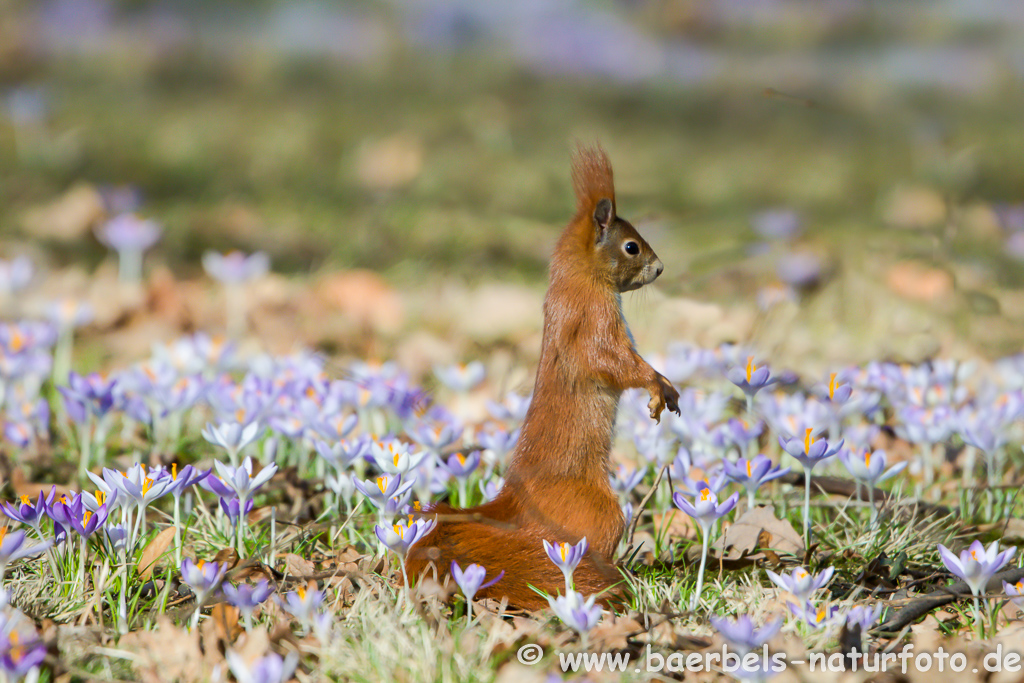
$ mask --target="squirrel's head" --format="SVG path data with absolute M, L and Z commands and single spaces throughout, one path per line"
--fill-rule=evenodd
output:
M 635 290 L 654 281 L 663 272 L 663 264 L 652 249 L 631 224 L 616 214 L 613 176 L 611 166 L 606 154 L 600 147 L 587 147 L 579 146 L 574 154 L 572 169 L 573 183 L 577 201 L 577 215 L 572 224 L 578 239 L 588 242 L 593 249 L 594 263 L 601 277 L 607 278 L 618 292 Z
M 618 292 L 632 291 L 653 282 L 662 272 L 664 265 L 650 246 L 640 235 L 633 225 L 615 214 L 613 202 L 608 199 L 600 199 L 597 204 L 592 218 L 595 238 L 595 249 L 597 265 L 614 284 Z

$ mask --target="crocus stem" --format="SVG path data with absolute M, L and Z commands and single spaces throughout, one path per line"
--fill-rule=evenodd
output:
M 691 602 L 691 610 L 695 609 L 698 604 L 702 590 L 704 574 L 706 565 L 709 543 L 709 529 L 704 527 L 702 535 L 702 549 L 701 562 L 699 567 L 696 586 Z
M 805 472 L 805 489 L 804 512 L 804 531 L 805 549 L 810 547 L 809 537 L 810 535 L 810 496 L 812 476 L 812 471 L 809 467 Z
M 87 470 L 88 470 L 91 458 L 91 445 L 90 422 L 91 418 L 87 415 L 83 421 L 78 427 L 80 454 L 79 473 L 80 479 L 85 479 Z
M 980 614 L 979 603 L 979 598 L 976 596 L 973 597 L 973 611 L 974 615 L 975 629 L 979 639 L 984 639 L 984 628 L 982 619 Z
M 119 252 L 118 256 L 119 266 L 119 281 L 123 284 L 138 284 L 141 279 L 142 263 L 142 252 L 135 249 L 126 249 Z
M 243 287 L 238 284 L 228 284 L 225 290 L 227 306 L 227 312 L 226 327 L 228 336 L 232 338 L 239 338 L 245 333 L 246 309 L 245 303 L 246 303 L 245 293 Z
M 874 486 L 873 482 L 868 482 L 868 494 L 871 516 L 871 527 L 874 528 L 877 526 L 878 518 L 878 511 L 875 505 L 874 494 Z
M 197 628 L 201 613 L 202 604 L 197 600 L 194 612 L 193 612 L 191 620 L 191 625 L 190 630 L 194 631 Z
M 87 540 L 86 536 L 81 536 L 80 543 L 79 563 L 74 593 L 76 599 L 80 596 L 84 585 L 85 573 L 85 560 L 87 549 Z
M 180 495 L 174 495 L 174 515 L 175 537 L 175 566 L 180 567 L 182 559 L 182 545 L 183 541 L 180 520 Z
M 753 509 L 755 506 L 755 493 L 753 489 L 747 489 L 747 495 L 748 509 Z
M 753 415 L 753 395 L 749 394 L 746 394 L 746 410 L 748 419 L 752 419 Z
M 121 578 L 119 596 L 118 619 L 118 625 L 119 633 L 124 634 L 128 633 L 127 612 L 127 603 L 126 598 L 128 575 L 129 574 L 127 560 L 127 549 L 122 554 L 123 568 L 124 572 Z

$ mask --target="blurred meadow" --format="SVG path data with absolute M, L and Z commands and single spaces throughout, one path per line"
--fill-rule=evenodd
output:
M 705 649 L 733 637 L 708 615 L 754 615 L 764 638 L 803 656 L 810 649 L 886 648 L 958 644 L 978 659 L 992 646 L 1021 642 L 1024 569 L 1008 553 L 1024 542 L 1019 446 L 1024 440 L 1024 4 L 1017 0 L 348 0 L 0 0 L 0 479 L 14 531 L 0 530 L 0 680 L 237 680 L 539 681 L 555 669 L 553 653 L 592 646 L 634 654 Z M 409 585 L 401 570 L 412 484 L 418 502 L 492 500 L 527 406 L 539 354 L 548 256 L 573 207 L 568 161 L 576 142 L 601 142 L 615 167 L 618 211 L 636 225 L 666 265 L 657 282 L 623 298 L 638 349 L 683 389 L 683 415 L 653 424 L 636 394 L 623 398 L 610 478 L 627 519 L 643 520 L 628 533 L 619 566 L 631 590 L 627 608 L 576 624 L 562 612 L 512 610 L 449 581 Z M 693 573 L 714 525 L 679 503 L 712 490 L 729 486 L 749 492 L 713 546 L 707 587 Z M 941 543 L 963 548 L 968 540 L 992 541 L 984 579 L 1011 578 L 981 618 L 978 581 Z M 812 446 L 834 459 L 811 497 Z M 542 643 L 545 667 L 528 668 L 517 645 Z M 803 601 L 787 605 L 766 577 Z M 22 554 L 28 526 L 43 543 Z
M 801 2 L 785 0 L 478 3 L 469 0 L 389 2 L 5 2 L 0 7 L 0 89 L 7 103 L 0 134 L 1 249 L 6 256 L 27 253 L 48 269 L 94 274 L 107 256 L 91 231 L 119 201 L 162 224 L 166 233 L 145 264 L 158 279 L 192 282 L 201 275 L 199 256 L 206 249 L 265 250 L 291 285 L 263 293 L 274 323 L 290 320 L 301 341 L 333 353 L 361 353 L 369 330 L 382 357 L 400 345 L 422 364 L 480 353 L 539 329 L 547 256 L 571 208 L 567 158 L 575 140 L 603 142 L 616 168 L 621 212 L 636 222 L 668 266 L 654 289 L 630 296 L 631 319 L 642 348 L 661 348 L 669 337 L 702 343 L 751 342 L 786 366 L 821 372 L 829 362 L 1004 355 L 1020 348 L 1024 317 L 1020 258 L 1024 258 L 1024 131 L 1021 122 L 1024 9 L 1016 2 Z M 387 314 L 339 302 L 351 288 L 386 297 Z M 207 311 L 191 310 L 169 323 L 186 330 L 219 324 Z M 506 320 L 479 320 L 504 295 L 513 297 Z M 373 271 L 372 283 L 330 276 L 353 268 Z M 97 327 L 133 321 L 120 310 L 98 318 Z M 67 275 L 64 283 L 73 293 L 83 280 Z M 764 236 L 775 222 L 784 237 Z

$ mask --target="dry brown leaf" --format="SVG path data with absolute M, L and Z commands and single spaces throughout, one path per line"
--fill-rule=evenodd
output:
M 138 561 L 137 568 L 139 578 L 143 580 L 148 580 L 152 575 L 152 571 L 156 562 L 168 549 L 175 535 L 175 526 L 169 526 L 163 530 L 153 538 L 143 551 Z
M 734 560 L 753 553 L 762 546 L 758 543 L 764 539 L 763 533 L 770 534 L 770 548 L 775 551 L 803 556 L 803 540 L 788 521 L 777 519 L 774 506 L 768 505 L 753 508 L 744 513 L 731 525 L 727 527 L 722 535 L 712 546 L 721 553 L 724 546 L 724 560 Z
M 309 576 L 315 573 L 315 566 L 312 561 L 292 553 L 287 553 L 282 556 L 285 562 L 285 574 L 290 577 L 297 577 Z
M 218 638 L 229 644 L 233 643 L 236 637 L 244 630 L 239 623 L 239 618 L 240 614 L 239 609 L 226 603 L 218 603 L 212 607 L 210 617 L 215 626 Z
M 594 644 L 595 649 L 602 651 L 625 649 L 627 645 L 627 637 L 640 633 L 644 630 L 642 625 L 634 619 L 627 617 L 620 617 L 611 619 L 605 619 L 591 631 L 590 636 Z

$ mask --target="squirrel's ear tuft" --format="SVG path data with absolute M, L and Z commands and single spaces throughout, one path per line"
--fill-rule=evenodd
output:
M 589 146 L 578 145 L 572 160 L 572 179 L 577 202 L 577 212 L 581 215 L 596 215 L 598 205 L 603 199 L 610 204 L 612 217 L 615 213 L 615 197 L 612 167 L 605 152 L 599 145 Z
M 602 239 L 614 217 L 614 207 L 611 199 L 603 198 L 598 201 L 594 210 L 593 218 L 595 225 L 598 229 L 598 240 Z

